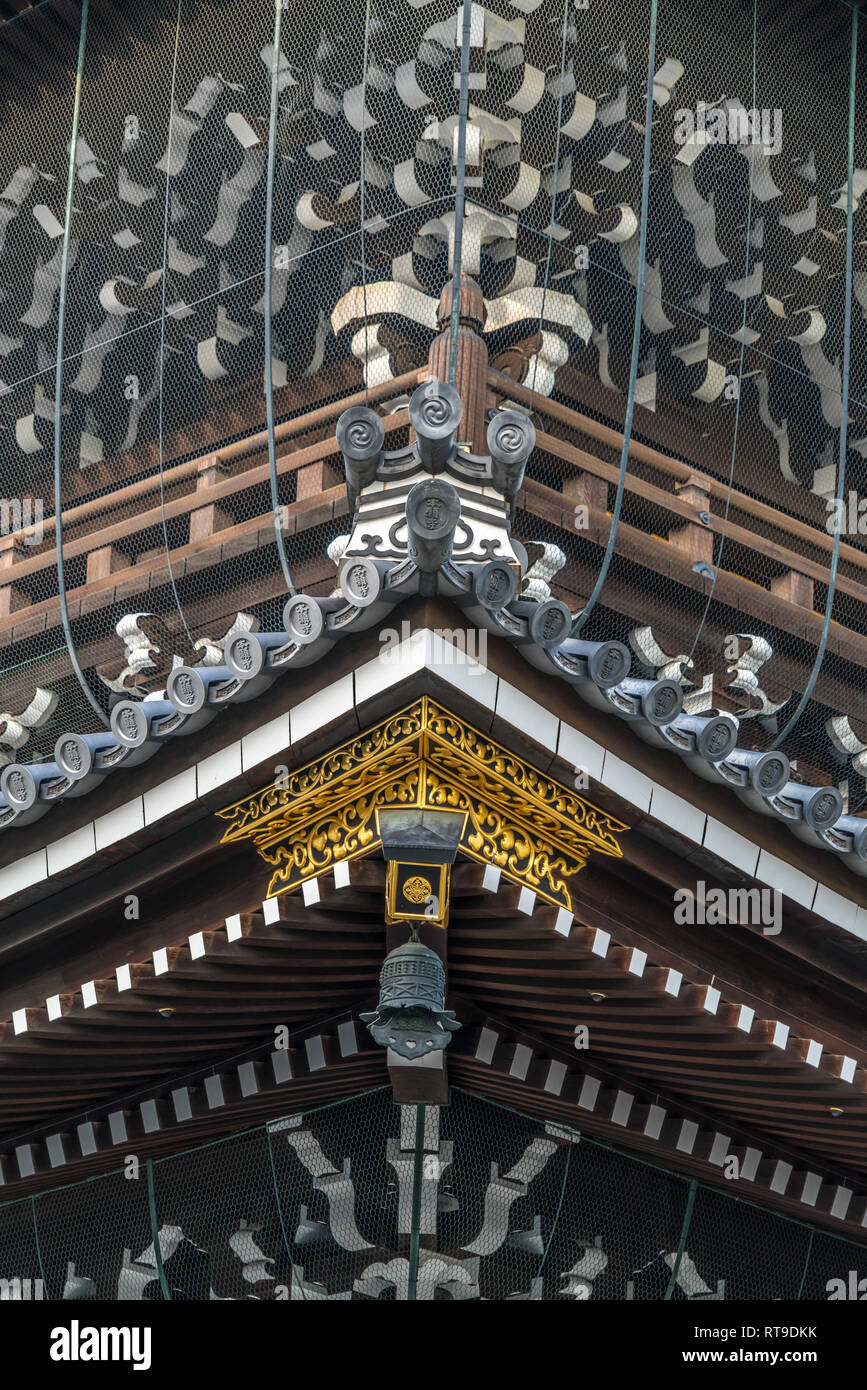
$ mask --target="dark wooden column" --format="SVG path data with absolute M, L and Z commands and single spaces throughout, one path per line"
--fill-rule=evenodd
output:
M 475 454 L 486 453 L 485 395 L 488 360 L 487 348 L 480 335 L 486 316 L 484 300 L 479 287 L 471 277 L 462 273 L 460 284 L 460 305 L 455 385 L 464 403 L 464 412 L 459 432 L 459 441 L 468 443 Z M 429 359 L 429 368 L 432 375 L 444 381 L 448 381 L 451 319 L 455 280 L 450 280 L 445 287 L 438 306 L 437 317 L 440 332 L 431 345 Z

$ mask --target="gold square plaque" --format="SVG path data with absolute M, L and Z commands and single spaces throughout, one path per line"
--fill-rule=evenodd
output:
M 386 891 L 386 922 L 391 923 L 408 920 L 425 922 L 445 928 L 448 920 L 449 865 L 389 860 L 387 864 Z

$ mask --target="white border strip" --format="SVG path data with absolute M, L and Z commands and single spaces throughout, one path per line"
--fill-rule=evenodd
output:
M 449 683 L 508 723 L 510 712 L 521 711 L 522 728 L 545 729 L 545 744 L 565 756 L 568 748 L 583 747 L 598 781 L 634 807 L 709 850 L 738 871 L 747 873 L 754 846 L 738 833 L 663 787 L 562 720 L 551 733 L 551 712 L 435 632 L 424 627 L 390 649 L 386 661 L 381 654 L 283 714 L 142 795 L 0 870 L 0 902 L 86 861 L 107 844 L 114 843 L 213 792 L 217 786 L 283 752 L 294 743 L 356 709 L 413 674 L 426 670 Z M 867 908 L 831 890 L 792 865 L 761 848 L 754 876 L 839 928 L 867 940 Z

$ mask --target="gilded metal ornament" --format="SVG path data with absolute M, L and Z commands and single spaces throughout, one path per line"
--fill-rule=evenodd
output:
M 252 840 L 259 854 L 273 869 L 267 896 L 290 891 L 339 862 L 366 855 L 381 845 L 376 815 L 379 809 L 401 806 L 465 812 L 467 818 L 459 849 L 472 859 L 498 867 L 505 877 L 533 889 L 543 899 L 571 910 L 570 879 L 584 867 L 591 852 L 621 858 L 619 835 L 629 827 L 505 748 L 426 695 L 369 730 L 216 814 L 227 824 L 221 842 Z
M 411 902 L 418 905 L 432 894 L 432 886 L 429 880 L 420 876 L 414 876 L 407 881 L 403 888 L 404 896 Z

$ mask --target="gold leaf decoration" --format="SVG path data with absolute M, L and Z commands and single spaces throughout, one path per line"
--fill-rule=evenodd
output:
M 550 902 L 570 908 L 569 880 L 585 866 L 590 853 L 622 856 L 618 836 L 629 827 L 515 755 L 426 696 L 371 729 L 216 814 L 227 824 L 221 842 L 252 840 L 261 858 L 274 869 L 268 895 L 290 891 L 339 862 L 369 853 L 379 845 L 375 813 L 378 807 L 405 805 L 463 810 L 468 813 L 461 849 L 471 858 L 498 867 L 508 878 L 528 886 Z

